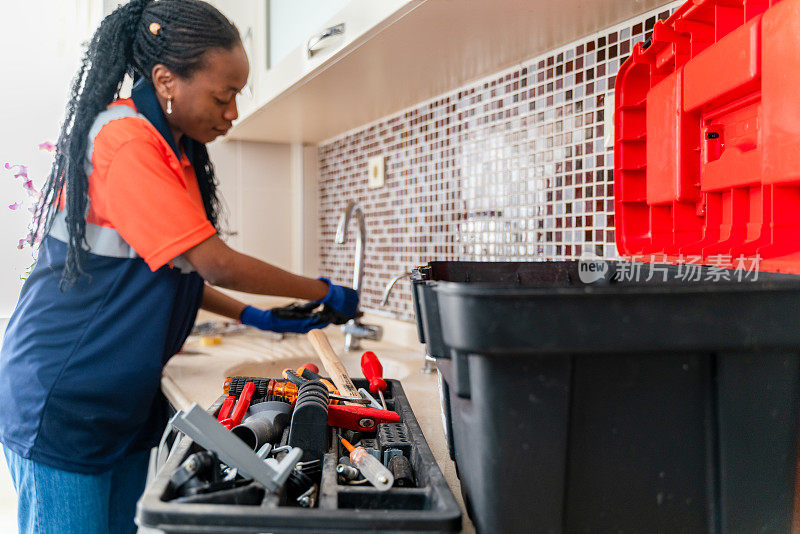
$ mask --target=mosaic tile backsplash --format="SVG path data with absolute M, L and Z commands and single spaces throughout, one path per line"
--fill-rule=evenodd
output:
M 609 258 L 615 257 L 612 132 L 606 131 L 617 70 L 636 42 L 647 40 L 657 19 L 665 19 L 681 2 L 676 2 L 540 56 L 518 66 L 332 139 L 319 146 L 321 274 L 343 284 L 352 281 L 355 235 L 353 222 L 348 244 L 338 246 L 334 241 L 338 220 L 349 199 L 357 200 L 365 213 L 367 230 L 366 265 L 362 291 L 362 308 L 413 321 L 410 283 L 405 279 L 397 285 L 386 308 L 379 306 L 383 289 L 393 276 L 433 260 L 486 261 L 528 261 L 577 259 L 587 251 Z M 368 158 L 385 155 L 386 171 L 384 188 L 367 189 Z

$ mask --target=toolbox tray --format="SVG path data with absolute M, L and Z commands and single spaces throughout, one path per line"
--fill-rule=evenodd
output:
M 646 282 L 625 281 L 608 275 L 586 285 L 580 278 L 581 261 L 513 263 L 471 262 L 432 262 L 413 271 L 412 282 L 421 338 L 437 361 L 446 431 L 451 456 L 456 462 L 466 507 L 479 532 L 789 532 L 791 524 L 796 475 L 800 394 L 800 277 L 759 272 L 757 281 L 711 283 L 702 279 L 721 271 L 699 266 L 701 282 L 680 282 L 680 266 L 607 261 L 609 274 L 636 268 Z
M 202 504 L 161 500 L 168 494 L 167 485 L 172 474 L 189 455 L 202 449 L 188 437 L 183 437 L 177 448 L 145 491 L 137 506 L 136 521 L 138 525 L 169 533 L 188 532 L 218 533 L 253 532 L 286 533 L 291 532 L 331 532 L 377 531 L 395 533 L 418 532 L 458 532 L 461 528 L 461 511 L 432 454 L 399 381 L 387 379 L 386 401 L 388 408 L 399 413 L 402 421 L 397 424 L 381 424 L 376 435 L 381 453 L 389 446 L 403 450 L 411 461 L 417 486 L 408 488 L 396 487 L 382 493 L 369 484 L 353 486 L 339 485 L 335 471 L 339 457 L 348 455 L 338 441 L 339 430 L 332 428 L 331 449 L 324 456 L 317 507 L 309 509 L 281 504 L 281 495 L 267 493 L 260 505 Z M 209 409 L 209 413 L 216 414 L 225 398 L 221 397 Z M 367 379 L 353 379 L 356 387 L 368 387 Z

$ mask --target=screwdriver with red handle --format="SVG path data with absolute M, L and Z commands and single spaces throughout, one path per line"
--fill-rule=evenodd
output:
M 378 393 L 384 410 L 388 409 L 387 408 L 383 392 L 387 389 L 387 383 L 382 379 L 382 375 L 383 369 L 381 364 L 374 352 L 370 351 L 366 351 L 362 356 L 361 361 L 361 368 L 364 375 L 369 381 L 369 389 L 371 393 Z

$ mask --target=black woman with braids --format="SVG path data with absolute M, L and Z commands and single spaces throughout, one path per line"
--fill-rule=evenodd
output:
M 246 83 L 249 65 L 236 27 L 213 7 L 199 0 L 131 0 L 104 19 L 92 39 L 74 81 L 52 169 L 38 211 L 33 235 L 43 235 L 34 271 L 26 281 L 5 335 L 0 360 L 0 440 L 19 496 L 18 517 L 21 532 L 134 532 L 133 513 L 144 485 L 148 452 L 157 442 L 166 421 L 166 402 L 159 390 L 162 366 L 184 343 L 200 307 L 262 329 L 300 333 L 326 325 L 314 319 L 287 320 L 232 299 L 212 285 L 257 294 L 278 295 L 318 301 L 351 318 L 357 311 L 358 293 L 322 278 L 313 279 L 295 275 L 230 249 L 217 235 L 221 217 L 214 171 L 205 144 L 226 133 L 237 117 L 236 96 Z M 130 98 L 119 98 L 124 76 L 135 78 Z

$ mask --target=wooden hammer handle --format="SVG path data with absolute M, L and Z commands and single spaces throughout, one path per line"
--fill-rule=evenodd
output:
M 331 346 L 325 333 L 319 329 L 315 329 L 310 331 L 307 335 L 312 345 L 320 358 L 327 373 L 331 378 L 334 384 L 339 391 L 343 395 L 361 398 L 359 393 L 345 369 L 341 361 Z M 345 404 L 352 405 L 358 405 L 355 403 L 345 402 Z

